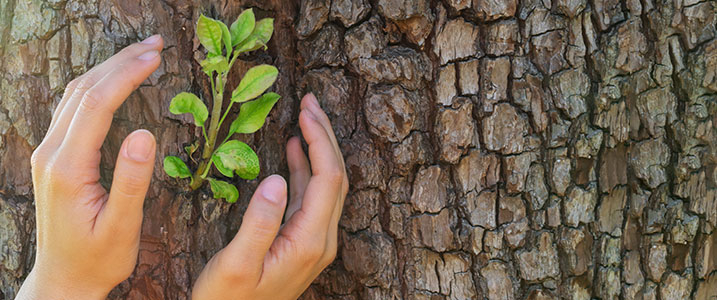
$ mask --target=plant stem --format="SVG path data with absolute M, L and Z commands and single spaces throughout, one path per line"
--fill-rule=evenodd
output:
M 222 117 L 219 122 L 219 126 L 220 128 L 223 123 L 223 122 L 232 108 L 234 102 L 230 100 L 230 103 L 227 109 Z M 235 51 L 230 61 L 229 66 L 227 70 L 227 74 L 231 68 L 235 62 L 239 55 L 239 53 Z M 230 132 L 225 138 L 220 144 L 220 145 L 224 143 L 230 138 L 232 134 Z
M 233 103 L 230 104 L 225 113 L 220 120 L 218 117 L 221 113 L 226 76 L 240 54 L 234 51 L 226 72 L 217 73 L 215 77 L 210 76 L 210 80 L 213 96 L 212 115 L 209 130 L 209 136 L 206 135 L 206 131 L 203 126 L 203 132 L 206 142 L 202 154 L 201 162 L 198 168 L 192 177 L 190 185 L 191 189 L 195 190 L 201 186 L 205 179 L 212 164 L 211 157 L 214 153 L 217 135 L 220 127 L 230 110 Z M 226 142 L 229 137 L 228 135 L 222 143 Z
M 229 70 L 231 70 L 232 67 L 237 58 L 238 58 L 239 54 L 238 52 L 234 51 L 234 52 L 231 59 L 227 69 L 227 74 Z
M 196 190 L 204 182 L 206 174 L 211 165 L 211 155 L 213 154 L 217 135 L 218 134 L 219 120 L 218 116 L 220 116 L 222 107 L 224 86 L 224 74 L 216 74 L 216 86 L 213 80 L 212 81 L 213 102 L 211 120 L 209 130 L 209 135 L 203 150 L 202 160 L 198 168 L 194 174 L 191 181 L 190 186 L 192 190 Z
M 230 103 L 227 109 L 222 117 L 219 122 L 219 128 L 222 125 L 224 120 L 227 116 L 234 102 L 232 101 L 230 101 Z

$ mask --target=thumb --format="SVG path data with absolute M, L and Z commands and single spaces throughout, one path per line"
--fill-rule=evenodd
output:
M 114 171 L 113 180 L 108 200 L 103 211 L 104 216 L 98 220 L 104 222 L 104 227 L 110 227 L 112 233 L 125 232 L 132 234 L 139 234 L 143 215 L 143 205 L 147 190 L 153 173 L 156 143 L 153 135 L 147 130 L 141 129 L 133 132 L 125 139 L 120 150 Z
M 260 276 L 264 258 L 271 246 L 279 231 L 286 203 L 287 188 L 285 179 L 278 175 L 272 175 L 262 181 L 255 192 L 243 217 L 241 227 L 234 238 L 224 250 L 222 255 L 231 256 L 231 266 L 241 266 L 253 279 Z M 223 256 L 222 260 L 228 258 Z

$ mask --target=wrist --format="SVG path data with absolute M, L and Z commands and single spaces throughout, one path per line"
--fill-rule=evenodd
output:
M 95 300 L 106 299 L 109 290 L 100 289 L 88 286 L 86 282 L 66 280 L 57 274 L 47 274 L 51 276 L 46 276 L 34 269 L 33 269 L 23 283 L 19 292 L 15 299 L 18 300 L 34 300 L 38 299 L 57 300 L 73 299 L 74 300 Z

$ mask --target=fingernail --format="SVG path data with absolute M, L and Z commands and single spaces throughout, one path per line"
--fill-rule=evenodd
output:
M 286 187 L 286 183 L 282 176 L 276 175 L 271 175 L 265 179 L 262 185 L 262 189 L 261 193 L 264 198 L 273 203 L 278 204 L 285 193 Z
M 143 129 L 141 129 L 132 133 L 129 138 L 128 144 L 126 150 L 126 154 L 129 158 L 134 160 L 138 162 L 144 162 L 148 161 L 152 153 L 153 149 L 152 145 L 154 141 L 153 135 L 148 131 Z
M 142 44 L 154 44 L 158 42 L 160 38 L 160 36 L 158 33 L 147 38 L 140 42 Z
M 142 60 L 149 61 L 153 59 L 159 54 L 158 51 L 154 50 L 152 50 L 147 52 L 146 52 L 139 56 L 138 55 L 138 59 Z

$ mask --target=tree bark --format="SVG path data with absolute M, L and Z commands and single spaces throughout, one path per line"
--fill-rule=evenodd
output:
M 190 193 L 186 182 L 167 177 L 158 158 L 146 202 L 138 264 L 133 275 L 111 292 L 110 299 L 189 299 L 192 284 L 208 259 L 235 235 L 251 194 L 261 179 L 273 173 L 288 175 L 284 153 L 287 138 L 300 133 L 297 127 L 299 99 L 306 92 L 314 92 L 331 118 L 347 164 L 351 186 L 340 225 L 339 252 L 334 263 L 317 278 L 301 299 L 708 299 L 717 296 L 717 80 L 716 1 L 662 0 L 358 0 L 244 1 L 0 0 L 0 298 L 13 299 L 34 261 L 35 219 L 29 161 L 32 150 L 40 144 L 67 83 L 129 44 L 159 32 L 165 40 L 162 65 L 119 109 L 102 151 L 102 182 L 108 187 L 120 143 L 133 129 L 148 128 L 158 139 L 157 158 L 183 153 L 182 147 L 203 136 L 187 118 L 168 113 L 169 100 L 180 91 L 195 92 L 211 105 L 209 82 L 198 66 L 204 55 L 193 30 L 201 12 L 229 23 L 245 8 L 254 7 L 258 17 L 275 17 L 275 32 L 267 52 L 258 51 L 237 61 L 226 87 L 236 87 L 241 74 L 255 64 L 274 63 L 281 72 L 273 90 L 282 96 L 264 128 L 253 135 L 240 137 L 258 152 L 262 169 L 259 180 L 233 180 L 240 188 L 240 200 L 233 205 L 212 198 L 207 185 Z

